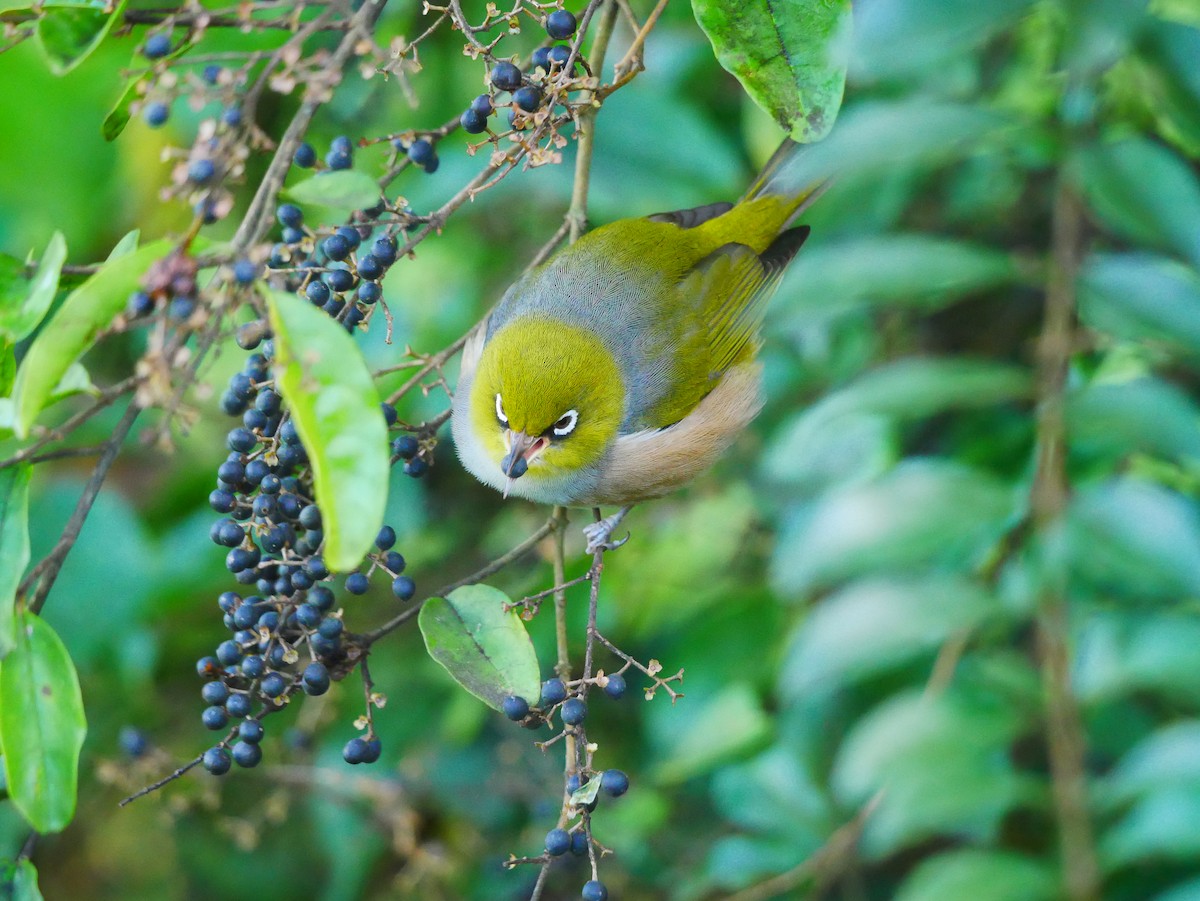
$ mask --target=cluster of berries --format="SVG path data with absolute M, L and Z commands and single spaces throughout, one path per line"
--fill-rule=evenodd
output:
M 540 109 L 545 101 L 544 80 L 550 76 L 565 71 L 571 56 L 571 48 L 564 44 L 539 47 L 532 55 L 528 75 L 512 62 L 500 61 L 489 72 L 489 81 L 496 92 L 505 92 L 511 95 L 508 123 L 513 129 L 522 130 L 529 126 L 529 117 Z M 474 99 L 460 117 L 460 125 L 468 134 L 480 134 L 488 129 L 488 120 L 497 106 L 495 94 L 481 94 Z M 577 26 L 576 17 L 568 11 L 560 9 L 552 12 L 546 18 L 545 26 L 548 36 L 555 40 L 566 40 L 575 33 Z M 539 69 L 545 75 L 538 75 Z

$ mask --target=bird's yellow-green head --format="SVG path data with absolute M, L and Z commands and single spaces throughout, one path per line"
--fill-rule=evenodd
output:
M 625 389 L 617 361 L 600 340 L 586 329 L 544 316 L 522 316 L 503 326 L 484 346 L 470 389 L 469 408 L 470 429 L 508 489 L 514 489 L 514 479 L 522 480 L 517 494 L 536 499 L 540 488 L 558 491 L 575 475 L 593 472 L 617 435 L 623 413 Z

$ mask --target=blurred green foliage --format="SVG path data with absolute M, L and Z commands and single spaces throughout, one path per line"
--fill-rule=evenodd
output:
M 829 138 L 809 151 L 815 169 L 835 165 L 838 179 L 806 218 L 814 232 L 773 302 L 766 335 L 767 411 L 711 475 L 631 516 L 632 542 L 607 559 L 599 628 L 632 655 L 686 670 L 685 699 L 641 701 L 637 679 L 619 703 L 596 698 L 588 725 L 604 763 L 630 772 L 634 788 L 595 814 L 610 898 L 699 901 L 790 872 L 776 897 L 1002 901 L 1066 897 L 1048 742 L 1050 723 L 1034 621 L 1047 593 L 1066 601 L 1071 682 L 1086 736 L 1086 806 L 1105 899 L 1175 901 L 1200 897 L 1200 511 L 1200 414 L 1195 401 L 1200 333 L 1200 18 L 1188 1 L 876 0 L 856 6 L 845 107 Z M 81 671 L 88 722 L 77 817 L 65 833 L 40 840 L 33 858 L 47 899 L 527 898 L 532 873 L 500 869 L 507 854 L 537 854 L 559 806 L 560 764 L 521 731 L 463 692 L 426 654 L 414 628 L 395 634 L 372 656 L 385 758 L 368 771 L 348 770 L 338 752 L 362 703 L 356 680 L 288 712 L 267 742 L 268 765 L 218 781 L 199 773 L 123 810 L 115 802 L 206 746 L 193 663 L 222 636 L 215 595 L 229 587 L 204 504 L 227 424 L 203 386 L 191 398 L 200 415 L 169 455 L 129 442 L 44 610 Z M 188 211 L 155 198 L 170 169 L 158 154 L 197 120 L 186 108 L 160 133 L 135 120 L 112 145 L 99 132 L 142 30 L 111 37 L 66 77 L 52 77 L 31 41 L 0 58 L 0 123 L 0 247 L 21 258 L 63 232 L 72 262 L 99 260 L 132 227 L 150 238 L 185 225 Z M 736 197 L 779 138 L 718 64 L 685 4 L 671 4 L 647 44 L 647 70 L 599 112 L 590 212 L 595 222 Z M 378 329 L 359 341 L 373 366 L 395 361 L 403 345 L 434 352 L 469 328 L 558 225 L 572 188 L 568 163 L 515 174 L 467 207 L 385 283 L 398 337 L 387 347 Z M 473 485 L 445 446 L 426 481 L 393 477 L 388 511 L 417 582 L 427 590 L 470 572 L 538 527 L 546 512 Z M 1082 202 L 1078 321 L 1066 382 L 1068 507 L 1050 522 L 1029 524 L 1039 436 L 1034 370 L 1063 194 Z M 423 51 L 414 109 L 394 81 L 349 79 L 311 135 L 319 147 L 335 134 L 376 135 L 447 121 L 479 90 L 479 71 L 448 32 Z M 33 560 L 54 544 L 89 471 L 85 460 L 39 466 L 30 498 Z M 434 177 L 410 170 L 396 187 L 416 209 L 435 209 L 479 169 L 452 136 Z M 86 360 L 98 384 L 127 374 L 140 348 L 125 340 L 105 343 Z M 516 596 L 551 585 L 547 550 L 492 580 Z M 854 847 L 795 870 L 867 806 L 873 805 Z M 0 857 L 13 858 L 28 834 L 10 805 L 0 804 Z M 552 870 L 547 897 L 576 897 L 584 868 L 571 860 Z M 417 4 L 389 3 L 382 38 L 419 30 Z M 122 756 L 117 734 L 128 724 L 146 730 L 155 748 L 136 762 Z M 382 622 L 395 602 L 375 594 L 355 602 L 355 622 Z M 202 375 L 217 392 L 241 358 L 231 345 Z M 553 657 L 553 625 L 545 612 L 530 627 L 544 668 Z M 81 430 L 80 444 L 103 440 L 117 417 L 106 412 Z M 414 420 L 441 410 L 436 394 L 400 412 Z M 572 595 L 571 635 L 583 637 L 584 594 Z M 291 110 L 264 110 L 269 133 Z

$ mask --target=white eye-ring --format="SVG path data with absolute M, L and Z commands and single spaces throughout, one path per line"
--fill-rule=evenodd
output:
M 578 412 L 572 408 L 562 415 L 554 424 L 552 428 L 552 434 L 557 437 L 563 437 L 571 433 L 575 428 L 578 421 Z
M 508 419 L 503 410 L 501 396 L 498 392 L 495 397 L 495 410 L 497 418 L 501 424 L 508 426 Z

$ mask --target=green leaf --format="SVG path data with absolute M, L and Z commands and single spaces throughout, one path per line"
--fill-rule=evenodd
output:
M 73 395 L 83 393 L 96 395 L 100 393 L 91 380 L 88 372 L 82 363 L 76 362 L 69 367 L 60 382 L 56 385 L 47 401 L 46 407 Z
M 1150 860 L 1166 860 L 1191 864 L 1200 853 L 1200 831 L 1194 827 L 1200 819 L 1200 791 L 1174 788 L 1154 792 L 1144 797 L 1117 823 L 1109 829 L 1100 842 L 1101 857 L 1106 867 L 1115 868 Z
M 986 246 L 932 236 L 915 234 L 877 236 L 844 240 L 806 248 L 794 261 L 789 279 L 804 287 L 783 298 L 771 315 L 800 318 L 806 326 L 810 312 L 816 309 L 826 315 L 864 307 L 897 306 L 935 309 L 967 295 L 1015 282 L 1020 274 L 1009 255 Z
M 137 249 L 140 238 L 140 229 L 133 229 L 125 234 L 117 243 L 107 257 L 105 261 L 110 262 L 126 255 Z
M 834 57 L 835 38 L 842 37 L 851 24 L 850 0 L 792 0 L 783 4 L 769 0 L 745 0 L 733 4 L 719 0 L 691 0 L 695 17 L 711 42 L 720 64 L 740 81 L 747 94 L 795 140 L 804 143 L 820 140 L 832 126 L 841 103 L 845 80 L 845 67 Z
M 571 806 L 580 807 L 585 807 L 595 801 L 598 796 L 601 786 L 602 778 L 597 775 L 570 795 L 570 802 Z
M 1067 516 L 1070 562 L 1077 577 L 1106 594 L 1116 593 L 1119 597 L 1168 599 L 1200 594 L 1200 517 L 1193 505 L 1179 495 L 1151 483 L 1132 478 L 1123 478 L 1083 489 L 1073 499 Z
M 372 177 L 361 171 L 348 169 L 334 171 L 312 176 L 293 185 L 284 192 L 287 197 L 299 204 L 314 204 L 345 212 L 372 207 L 380 198 L 380 187 Z
M 1195 678 L 1196 667 L 1195 650 L 1200 644 L 1200 621 L 1192 614 L 1162 612 L 1149 616 L 1138 613 L 1092 613 L 1080 627 L 1072 677 L 1073 687 L 1080 698 L 1093 704 L 1122 698 L 1142 691 L 1193 708 L 1200 700 L 1200 687 Z
M 755 690 L 746 682 L 734 682 L 708 699 L 689 691 L 687 701 L 687 716 L 681 725 L 673 716 L 672 752 L 665 756 L 657 769 L 657 779 L 666 783 L 680 782 L 709 772 L 726 762 L 759 750 L 771 740 L 771 723 Z
M 104 0 L 96 0 L 85 5 L 55 3 L 47 4 L 38 22 L 37 33 L 38 42 L 52 72 L 61 76 L 72 70 L 91 54 L 122 15 L 126 0 L 120 0 L 112 11 L 106 12 Z
M 803 841 L 820 840 L 832 827 L 834 816 L 823 779 L 816 779 L 804 768 L 792 745 L 780 743 L 752 759 L 739 765 L 723 767 L 714 774 L 711 793 L 715 804 L 722 816 L 743 829 Z
M 1169 149 L 1144 138 L 1131 138 L 1117 143 L 1091 145 L 1082 149 L 1071 162 L 1070 170 L 1075 182 L 1096 214 L 1120 236 L 1174 252 L 1200 266 L 1200 231 L 1195 227 L 1200 218 L 1200 182 L 1186 162 Z
M 878 79 L 938 73 L 947 65 L 960 61 L 997 31 L 1005 27 L 1022 15 L 1033 0 L 991 0 L 985 3 L 963 2 L 948 3 L 943 0 L 893 0 L 886 3 L 864 4 L 856 11 L 852 58 L 852 68 L 859 76 Z
M 123 309 L 150 264 L 167 253 L 171 245 L 167 240 L 159 240 L 107 264 L 68 295 L 53 317 L 34 339 L 18 371 L 13 396 L 15 407 L 14 430 L 19 438 L 25 438 L 36 419 L 72 365 Z
M 1191 156 L 1200 155 L 1200 74 L 1194 62 L 1200 56 L 1200 30 L 1176 23 L 1149 19 L 1145 30 L 1143 56 L 1144 65 L 1137 71 L 1143 76 L 1137 86 L 1145 96 L 1147 112 L 1155 117 L 1160 132 Z
M 147 79 L 144 75 L 138 75 L 127 79 L 121 94 L 107 114 L 102 123 L 102 135 L 105 141 L 111 142 L 120 136 L 130 120 L 132 104 L 141 96 L 139 85 Z
M 1200 279 L 1195 270 L 1174 260 L 1143 254 L 1099 254 L 1088 259 L 1079 275 L 1081 318 L 1090 328 L 1126 339 L 1162 342 L 1172 347 L 1181 348 L 1193 355 L 1200 355 L 1200 317 L 1195 314 L 1200 308 Z
M 1015 498 L 1008 487 L 979 472 L 947 461 L 914 459 L 902 463 L 888 474 L 873 482 L 839 488 L 814 503 L 798 509 L 778 537 L 772 568 L 773 582 L 781 594 L 802 594 L 839 580 L 874 571 L 907 569 L 919 565 L 967 565 L 980 559 L 987 548 L 998 539 L 1014 509 Z
M 971 630 L 1000 607 L 981 586 L 955 575 L 863 580 L 856 582 L 823 599 L 803 621 L 789 645 L 780 676 L 780 692 L 786 697 L 797 697 L 813 691 L 835 689 L 843 680 L 862 678 L 939 647 L 950 635 L 961 630 Z
M 1103 796 L 1111 802 L 1124 803 L 1154 792 L 1173 789 L 1185 789 L 1200 793 L 1200 720 L 1190 720 L 1170 724 L 1149 735 L 1127 752 L 1103 783 Z
M 762 468 L 773 481 L 794 487 L 806 495 L 816 495 L 835 486 L 881 476 L 895 461 L 895 443 L 890 422 L 883 416 L 857 413 L 832 412 L 821 404 L 817 405 L 796 415 L 783 426 L 762 457 Z
M 0 659 L 4 658 L 14 646 L 16 637 L 16 620 L 15 601 L 17 588 L 30 558 L 30 549 L 28 527 L 28 491 L 32 468 L 28 463 L 0 470 Z
M 1200 877 L 1177 885 L 1167 891 L 1154 896 L 1153 901 L 1200 901 Z
M 962 849 L 936 855 L 918 864 L 895 897 L 896 901 L 945 901 L 949 899 L 967 899 L 979 901 L 1050 901 L 1061 896 L 1057 874 L 1043 862 L 1010 852 L 979 849 Z
M 1014 770 L 1007 748 L 1021 727 L 1010 707 L 952 690 L 936 698 L 915 690 L 893 697 L 859 721 L 839 751 L 830 780 L 841 802 L 855 808 L 884 788 L 878 807 L 867 821 L 862 849 L 869 858 L 878 858 L 937 834 L 946 834 L 981 840 L 994 836 L 1006 812 L 1021 800 L 1025 788 Z
M 66 243 L 61 233 L 56 231 L 43 254 L 33 280 L 26 281 L 23 276 L 17 281 L 4 279 L 9 272 L 0 273 L 0 335 L 14 345 L 30 334 L 43 319 L 57 291 L 61 269 L 67 254 Z
M 19 617 L 17 642 L 13 651 L 0 663 L 0 739 L 9 794 L 16 807 L 36 830 L 43 833 L 62 831 L 72 819 L 75 810 L 79 754 L 87 731 L 78 677 L 67 650 L 51 627 L 33 613 L 26 612 Z
M 1068 396 L 1066 411 L 1072 453 L 1101 453 L 1121 458 L 1138 450 L 1182 461 L 1200 457 L 1200 410 L 1183 391 L 1168 383 L 1151 378 L 1140 378 L 1129 382 L 1092 384 Z
M 9 398 L 15 378 L 16 371 L 15 348 L 0 338 L 0 401 L 7 401 L 11 415 L 11 402 Z M 6 427 L 11 427 L 11 416 L 10 414 Z
M 540 671 L 534 648 L 524 625 L 516 611 L 504 609 L 511 601 L 504 592 L 486 585 L 471 585 L 455 589 L 445 598 L 431 598 L 422 606 L 418 621 L 429 655 L 447 670 L 452 677 L 470 693 L 499 712 L 506 697 L 516 696 L 534 704 L 540 695 Z
M 326 563 L 334 572 L 355 569 L 372 546 L 383 521 L 387 496 L 389 453 L 386 425 L 375 386 L 365 361 L 353 339 L 336 320 L 291 293 L 266 290 L 270 319 L 275 338 L 277 387 L 287 405 L 313 469 L 316 500 L 322 512 Z
M 38 886 L 38 874 L 32 862 L 26 859 L 3 864 L 0 868 L 0 897 L 7 901 L 44 901 Z

